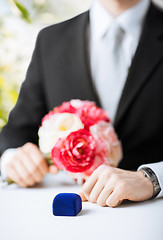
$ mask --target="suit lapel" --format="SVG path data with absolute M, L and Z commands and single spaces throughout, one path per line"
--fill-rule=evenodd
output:
M 89 20 L 89 12 L 87 11 L 79 16 L 78 21 L 75 21 L 75 24 L 73 28 L 74 35 L 69 44 L 69 46 L 71 50 L 71 56 L 69 53 L 69 49 L 66 49 L 65 52 L 67 51 L 68 52 L 67 59 L 68 64 L 74 65 L 73 66 L 73 70 L 71 67 L 71 72 L 68 72 L 67 77 L 68 79 L 69 77 L 69 82 L 72 82 L 77 86 L 75 90 L 75 95 L 79 98 L 84 100 L 84 99 L 92 101 L 95 101 L 98 106 L 101 106 L 100 102 L 92 81 L 91 76 L 89 56 L 89 38 L 87 30 L 88 30 Z
M 132 63 L 126 83 L 120 100 L 114 124 L 116 128 L 118 124 L 119 124 L 126 112 L 138 95 L 140 91 L 143 87 L 152 74 L 159 63 L 163 56 L 163 25 L 160 23 L 163 23 L 163 15 L 152 3 L 151 5 L 145 21 L 143 33 L 140 40 L 135 56 Z

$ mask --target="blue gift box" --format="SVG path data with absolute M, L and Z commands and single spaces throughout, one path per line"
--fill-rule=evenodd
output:
M 82 202 L 81 198 L 78 194 L 72 193 L 61 193 L 57 195 L 56 196 L 53 201 L 53 215 L 58 216 L 75 216 L 81 211 L 82 207 Z

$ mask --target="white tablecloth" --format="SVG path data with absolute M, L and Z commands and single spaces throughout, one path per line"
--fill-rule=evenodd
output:
M 76 184 L 66 175 L 60 172 L 57 176 L 46 175 L 42 183 L 33 188 L 22 189 L 15 185 L 5 188 L 0 188 L 0 240 L 68 240 L 66 239 L 74 240 L 78 239 L 81 240 L 97 240 L 101 239 L 116 240 L 120 239 L 131 240 L 163 240 L 163 199 L 152 200 L 140 203 L 134 203 L 128 202 L 124 203 L 117 208 L 101 207 L 95 204 L 87 202 L 83 203 L 83 208 L 79 215 L 75 217 L 57 217 L 52 215 L 52 203 L 56 194 L 63 192 L 73 192 L 78 193 L 81 187 Z

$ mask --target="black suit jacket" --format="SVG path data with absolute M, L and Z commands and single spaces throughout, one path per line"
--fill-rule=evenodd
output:
M 11 112 L 8 123 L 3 129 L 0 135 L 0 150 L 1 155 L 5 149 L 20 146 L 27 142 L 32 142 L 37 144 L 38 140 L 37 133 L 42 117 L 55 106 L 60 104 L 64 101 L 68 101 L 75 98 L 93 100 L 100 106 L 99 100 L 92 83 L 89 65 L 87 46 L 86 30 L 89 20 L 89 13 L 87 12 L 72 19 L 56 25 L 45 28 L 39 33 L 36 44 L 31 63 L 27 72 L 26 79 L 22 85 L 19 97 L 16 106 Z M 152 3 L 146 18 L 141 38 L 134 58 L 128 76 L 119 104 L 115 120 L 114 125 L 119 137 L 122 142 L 124 157 L 119 166 L 125 169 L 135 169 L 140 165 L 144 163 L 158 162 L 163 160 L 163 146 L 162 142 L 163 132 L 163 13 L 155 6 Z

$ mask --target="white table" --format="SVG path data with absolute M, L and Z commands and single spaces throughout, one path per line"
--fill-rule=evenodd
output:
M 4 189 L 0 188 L 0 239 L 3 240 L 67 240 L 89 240 L 103 239 L 114 240 L 122 239 L 129 240 L 163 240 L 163 199 L 152 200 L 140 203 L 134 203 L 128 202 L 123 204 L 116 208 L 102 207 L 87 202 L 83 203 L 83 208 L 80 214 L 75 217 L 57 217 L 52 215 L 52 202 L 55 195 L 61 192 L 79 192 L 80 186 L 76 185 L 68 176 L 60 172 L 57 176 L 46 175 L 42 183 L 33 188 L 22 189 L 14 185 Z

